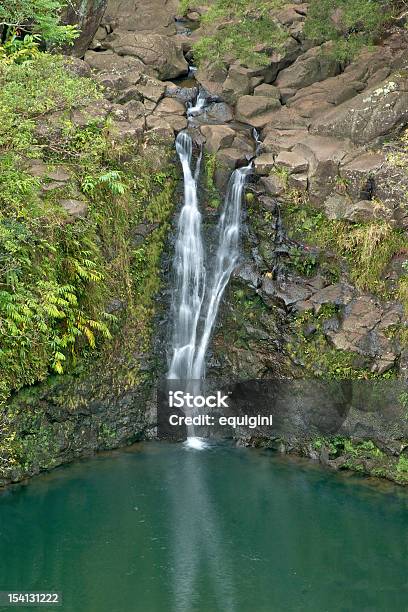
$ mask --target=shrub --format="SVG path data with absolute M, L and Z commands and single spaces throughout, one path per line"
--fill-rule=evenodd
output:
M 380 34 L 383 27 L 391 15 L 389 4 L 378 0 L 312 0 L 309 9 L 305 25 L 305 33 L 307 37 L 319 44 L 324 41 L 335 40 L 335 53 L 340 60 L 350 60 L 362 47 L 373 43 Z
M 202 23 L 207 32 L 194 46 L 194 56 L 197 63 L 208 62 L 213 65 L 222 65 L 225 59 L 237 59 L 249 67 L 257 67 L 268 63 L 268 50 L 278 47 L 285 41 L 288 35 L 278 23 L 272 18 L 271 11 L 284 3 L 279 0 L 268 0 L 261 2 L 257 0 L 216 0 L 203 17 Z
M 0 24 L 7 29 L 7 33 L 14 35 L 16 31 L 24 33 L 38 34 L 41 39 L 48 43 L 60 44 L 65 43 L 72 43 L 78 35 L 78 31 L 75 26 L 67 25 L 61 25 L 60 20 L 65 3 L 58 0 L 10 0 L 0 4 Z

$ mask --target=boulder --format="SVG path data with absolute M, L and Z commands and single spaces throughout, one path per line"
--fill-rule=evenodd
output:
M 185 105 L 181 102 L 173 98 L 165 98 L 160 101 L 155 109 L 154 114 L 157 115 L 175 115 L 184 116 L 186 112 Z
M 222 96 L 222 86 L 227 77 L 227 69 L 223 66 L 213 66 L 205 61 L 201 63 L 199 68 L 195 75 L 197 82 L 207 91 L 214 96 Z
M 102 52 L 97 52 L 90 50 L 85 53 L 84 61 L 89 65 L 91 69 L 109 74 L 121 75 L 125 74 L 130 85 L 138 81 L 141 73 L 145 72 L 148 68 L 140 60 L 135 57 L 128 56 L 124 57 L 118 55 L 109 50 Z
M 302 55 L 290 66 L 279 73 L 275 83 L 278 88 L 289 88 L 298 90 L 308 86 L 318 81 L 322 81 L 330 77 L 334 76 L 340 72 L 340 62 L 330 53 L 331 49 L 330 43 L 310 49 Z
M 165 96 L 175 98 L 184 103 L 185 104 L 189 103 L 193 103 L 196 99 L 198 95 L 198 87 L 189 87 L 191 88 L 180 87 L 172 83 L 167 83 L 165 91 Z
M 322 205 L 324 201 L 332 192 L 335 188 L 338 180 L 340 163 L 344 158 L 351 148 L 349 142 L 345 141 L 340 141 L 334 138 L 323 137 L 312 135 L 308 135 L 293 148 L 293 152 L 299 155 L 309 162 L 309 195 L 312 202 Z
M 254 96 L 270 97 L 280 101 L 280 92 L 279 88 L 275 87 L 275 86 L 263 83 L 254 88 Z
M 143 75 L 137 85 L 137 89 L 141 96 L 145 99 L 151 100 L 156 103 L 164 96 L 166 88 L 165 84 L 158 80 L 148 76 Z
M 272 174 L 268 176 L 261 179 L 261 185 L 267 194 L 274 198 L 278 198 L 284 195 L 286 191 L 287 187 L 285 182 L 282 177 L 275 174 Z
M 94 102 L 87 107 L 75 109 L 71 111 L 70 118 L 73 124 L 78 127 L 84 127 L 92 123 L 102 126 L 106 120 L 113 107 L 113 105 L 108 101 L 103 99 Z
M 305 173 L 308 169 L 309 163 L 304 156 L 297 152 L 289 151 L 282 151 L 276 158 L 275 162 L 277 167 L 286 168 L 290 174 L 301 173 Z
M 183 55 L 181 48 L 176 46 L 170 38 L 159 34 L 144 34 L 117 30 L 105 40 L 106 47 L 121 56 L 129 56 L 137 58 L 147 66 L 152 68 L 156 73 L 160 80 L 166 80 L 178 77 L 188 73 L 188 65 Z
M 400 131 L 402 127 L 408 123 L 408 78 L 403 73 L 387 80 L 380 84 L 368 89 L 344 103 L 314 120 L 311 127 L 312 132 L 343 138 L 348 138 L 356 144 L 365 144 L 375 141 L 384 136 Z
M 234 118 L 234 116 L 231 107 L 225 103 L 221 102 L 214 102 L 206 106 L 202 113 L 198 115 L 191 118 L 193 125 L 214 124 L 223 124 L 231 122 Z
M 338 330 L 326 332 L 335 346 L 341 350 L 351 351 L 373 358 L 372 371 L 382 373 L 393 366 L 398 356 L 393 345 L 392 340 L 387 337 L 386 330 L 391 325 L 400 324 L 402 317 L 402 307 L 394 305 L 384 306 L 369 296 L 363 295 L 352 300 L 345 308 L 342 321 Z
M 81 200 L 73 199 L 63 199 L 58 202 L 68 215 L 69 220 L 73 221 L 80 218 L 85 218 L 88 213 L 88 207 L 87 203 Z
M 174 132 L 170 125 L 163 121 L 161 124 L 145 132 L 145 142 L 146 146 L 164 145 L 168 146 L 172 146 L 174 142 Z
M 216 154 L 216 160 L 215 183 L 220 190 L 225 190 L 232 172 L 237 168 L 247 164 L 249 162 L 239 149 L 228 147 L 228 148 L 219 150 Z
M 126 110 L 130 121 L 135 121 L 135 120 L 145 116 L 145 108 L 142 102 L 134 100 L 132 100 L 123 105 Z
M 135 0 L 109 0 L 108 6 L 104 17 L 103 22 L 109 24 L 114 23 L 116 28 L 123 30 L 128 30 L 133 32 L 156 33 L 162 34 L 168 36 L 172 36 L 176 33 L 175 20 L 174 18 L 177 11 L 177 5 L 175 1 L 152 0 L 135 2 Z
M 213 153 L 217 153 L 220 149 L 232 147 L 236 133 L 233 129 L 225 125 L 208 125 L 206 126 L 202 126 L 200 130 L 205 139 L 205 147 L 208 152 Z
M 119 142 L 140 142 L 142 139 L 145 127 L 145 117 L 139 117 L 141 118 L 131 121 L 116 121 L 112 122 L 112 125 L 110 130 L 113 140 Z
M 264 153 L 256 157 L 254 164 L 255 170 L 255 174 L 263 176 L 269 175 L 275 166 L 275 159 L 272 153 Z
M 277 155 L 282 151 L 290 151 L 301 141 L 307 136 L 307 131 L 293 129 L 281 130 L 267 127 L 264 131 L 264 139 L 261 145 L 262 152 L 269 152 Z
M 273 97 L 259 96 L 251 96 L 247 95 L 239 98 L 236 107 L 236 118 L 237 120 L 257 128 L 263 127 L 268 123 L 273 120 L 273 111 L 281 107 L 280 101 Z
M 183 130 L 187 128 L 187 120 L 184 116 L 176 115 L 156 115 L 155 113 L 146 118 L 146 123 L 147 129 L 159 128 L 163 127 L 165 128 L 170 127 L 174 132 L 178 132 Z
M 228 103 L 234 104 L 239 97 L 250 93 L 251 89 L 251 78 L 249 70 L 239 65 L 232 65 L 229 70 L 228 75 L 222 86 L 222 95 Z

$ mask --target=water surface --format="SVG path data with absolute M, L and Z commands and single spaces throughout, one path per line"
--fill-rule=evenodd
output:
M 407 560 L 408 541 L 407 492 L 390 486 L 376 489 L 360 481 L 311 467 L 311 463 L 291 462 L 261 451 L 217 446 L 204 451 L 187 450 L 181 445 L 145 443 L 124 451 L 99 456 L 31 480 L 28 484 L 7 489 L 0 497 L 0 590 L 55 590 L 63 593 L 63 610 L 78 612 L 276 612 L 371 611 L 401 612 L 408 609 Z

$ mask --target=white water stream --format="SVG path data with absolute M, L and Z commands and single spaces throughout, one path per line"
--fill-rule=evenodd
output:
M 201 154 L 193 173 L 192 140 L 188 133 L 183 132 L 178 135 L 176 142 L 176 149 L 182 165 L 184 180 L 184 203 L 179 219 L 174 261 L 175 283 L 172 304 L 173 321 L 172 354 L 167 378 L 171 380 L 180 380 L 188 385 L 188 390 L 194 394 L 199 394 L 200 382 L 205 377 L 205 358 L 215 323 L 222 296 L 238 260 L 241 210 L 242 197 L 246 178 L 250 171 L 250 166 L 235 170 L 231 176 L 223 209 L 218 225 L 217 234 L 218 245 L 215 260 L 207 272 L 203 245 L 201 215 L 198 208 L 197 184 L 200 170 Z M 204 443 L 194 436 L 194 428 L 189 428 L 188 433 L 188 445 L 200 449 Z M 203 107 L 205 101 L 198 99 L 196 106 L 189 110 L 193 112 Z

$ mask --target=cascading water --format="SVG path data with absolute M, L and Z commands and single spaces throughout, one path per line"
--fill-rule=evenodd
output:
M 204 263 L 204 255 L 201 230 L 201 215 L 198 209 L 197 192 L 197 180 L 199 172 L 200 158 L 198 161 L 195 176 L 192 171 L 192 139 L 187 133 L 181 132 L 178 136 L 176 142 L 176 149 L 182 165 L 184 180 L 184 205 L 180 213 L 174 263 L 175 275 L 175 286 L 173 298 L 173 318 L 174 322 L 172 346 L 172 357 L 167 379 L 178 380 L 189 380 L 193 378 L 192 371 L 196 345 L 197 328 L 205 291 L 205 281 L 206 275 Z
M 242 196 L 246 178 L 250 171 L 251 165 L 235 170 L 230 179 L 223 211 L 218 226 L 218 246 L 213 276 L 209 289 L 204 324 L 200 341 L 195 352 L 192 374 L 194 379 L 201 379 L 205 373 L 205 356 L 209 343 L 216 319 L 221 299 L 233 271 L 237 263 L 239 254 L 239 239 Z
M 239 254 L 239 239 L 242 196 L 246 178 L 250 171 L 250 166 L 236 170 L 231 176 L 223 209 L 218 226 L 218 245 L 212 275 L 206 292 L 206 273 L 202 235 L 201 216 L 198 207 L 197 184 L 200 170 L 201 154 L 198 160 L 194 175 L 192 168 L 192 140 L 188 133 L 183 132 L 178 135 L 176 142 L 176 149 L 182 165 L 184 180 L 184 204 L 180 214 L 174 261 L 175 283 L 172 306 L 173 316 L 172 355 L 167 378 L 171 380 L 183 381 L 184 389 L 196 396 L 200 390 L 200 382 L 205 376 L 205 357 L 214 327 L 221 300 L 231 275 L 237 263 Z M 195 448 L 202 448 L 206 445 L 202 440 L 194 436 L 194 427 L 189 427 L 187 431 L 188 437 L 188 445 Z M 196 106 L 189 110 L 193 111 L 204 106 L 201 100 L 197 100 Z
M 204 108 L 206 104 L 207 98 L 205 93 L 200 88 L 195 104 L 190 106 L 187 110 L 187 116 L 189 117 L 193 117 L 200 114 L 201 112 Z

